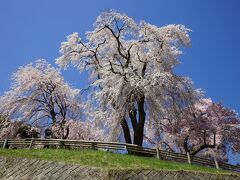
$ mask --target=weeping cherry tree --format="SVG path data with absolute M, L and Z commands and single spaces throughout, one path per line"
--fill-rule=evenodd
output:
M 105 123 L 109 133 L 115 135 L 119 132 L 123 132 L 124 138 L 126 143 L 132 143 L 141 146 L 143 145 L 144 127 L 147 121 L 160 121 L 167 116 L 176 116 L 180 113 L 182 108 L 190 105 L 201 96 L 201 92 L 193 88 L 191 80 L 188 78 L 179 76 L 174 73 L 174 68 L 179 62 L 179 57 L 183 52 L 179 49 L 190 46 L 189 30 L 183 25 L 170 25 L 159 27 L 143 21 L 137 22 L 126 15 L 113 11 L 109 11 L 101 13 L 97 18 L 92 31 L 86 33 L 86 37 L 82 40 L 76 32 L 68 36 L 66 41 L 61 44 L 60 50 L 61 56 L 55 61 L 60 67 L 65 68 L 71 65 L 79 69 L 81 72 L 86 71 L 90 72 L 91 83 L 89 87 L 93 87 L 92 98 L 88 101 L 92 101 L 99 106 L 94 114 L 94 119 Z M 122 131 L 118 131 L 120 126 Z

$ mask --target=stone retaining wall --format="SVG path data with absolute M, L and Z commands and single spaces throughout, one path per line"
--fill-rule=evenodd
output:
M 132 179 L 137 180 L 139 179 L 144 180 L 148 179 L 155 180 L 240 180 L 240 176 L 232 175 L 220 175 L 204 173 L 191 172 L 181 171 L 177 171 L 157 170 L 159 171 L 153 170 L 141 170 L 137 171 L 129 170 L 123 170 L 121 171 L 114 171 L 110 173 L 109 172 L 110 179 L 125 179 L 123 180 Z
M 0 157 L 0 180 L 81 180 L 79 179 L 88 180 L 106 180 L 121 179 L 128 180 L 126 179 L 143 180 L 151 179 L 158 180 L 220 180 L 240 180 L 240 176 L 232 175 L 219 175 L 200 173 L 180 171 L 152 170 L 104 170 L 97 168 L 91 168 L 83 166 L 77 165 L 73 165 L 64 163 L 48 161 L 32 159 L 18 158 L 14 158 Z

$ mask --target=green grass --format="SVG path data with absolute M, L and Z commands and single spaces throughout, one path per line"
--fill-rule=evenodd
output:
M 66 163 L 83 165 L 88 166 L 114 170 L 115 169 L 153 169 L 160 170 L 158 169 L 173 170 L 180 170 L 204 172 L 222 174 L 230 174 L 230 172 L 219 170 L 212 168 L 203 167 L 195 165 L 191 165 L 187 164 L 168 161 L 159 160 L 155 158 L 134 156 L 135 155 L 116 154 L 109 152 L 100 151 L 92 150 L 78 150 L 56 149 L 29 149 L 31 150 L 25 149 L 0 149 L 0 156 L 30 158 L 46 160 L 65 162 Z

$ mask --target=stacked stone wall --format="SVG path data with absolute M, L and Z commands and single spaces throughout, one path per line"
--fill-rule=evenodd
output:
M 219 180 L 240 180 L 240 176 L 234 175 L 221 175 L 202 173 L 179 171 L 153 170 L 106 170 L 98 168 L 92 168 L 84 166 L 69 164 L 58 162 L 48 161 L 33 159 L 20 158 L 0 157 L 0 180 L 111 180 L 120 179 L 128 180 L 126 179 L 143 180 L 151 179 L 156 180 Z

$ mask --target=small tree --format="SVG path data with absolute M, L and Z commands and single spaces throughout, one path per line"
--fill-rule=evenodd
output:
M 31 124 L 38 124 L 42 126 L 48 126 L 57 125 L 61 132 L 61 136 L 58 138 L 67 138 L 69 133 L 69 129 L 65 125 L 68 118 L 70 119 L 73 118 L 73 114 L 79 114 L 79 110 L 80 106 L 78 101 L 78 97 L 79 89 L 73 89 L 65 82 L 58 69 L 54 68 L 44 60 L 37 60 L 34 66 L 32 63 L 20 68 L 17 72 L 13 74 L 12 78 L 13 82 L 10 91 L 5 92 L 4 96 L 0 97 L 0 111 L 4 114 L 8 114 L 10 117 L 20 119 L 21 121 L 25 121 Z
M 229 148 L 236 153 L 240 153 L 240 141 L 239 137 L 240 133 L 240 121 L 235 111 L 224 107 L 219 103 L 214 103 L 209 99 L 202 99 L 200 102 L 196 103 L 194 107 L 185 111 L 181 119 L 175 120 L 168 120 L 161 124 L 157 124 L 151 125 L 154 127 L 152 132 L 147 135 L 149 137 L 149 142 L 153 142 L 157 144 L 170 150 L 183 152 L 187 153 L 188 152 L 192 155 L 206 156 L 211 155 L 223 160 L 227 160 L 227 153 Z M 159 133 L 158 128 L 160 128 L 163 133 Z
M 30 138 L 39 138 L 40 136 L 40 130 L 39 128 L 35 128 L 28 124 L 24 123 L 21 123 L 23 124 L 19 127 L 18 126 L 17 134 L 18 132 L 17 137 L 18 138 L 23 138 L 21 139 Z
M 179 62 L 178 58 L 181 53 L 180 48 L 190 46 L 190 39 L 188 33 L 190 30 L 181 25 L 170 25 L 162 27 L 157 27 L 143 21 L 138 23 L 126 15 L 111 11 L 108 12 L 103 12 L 97 19 L 94 25 L 94 30 L 86 33 L 86 37 L 87 41 L 85 42 L 75 33 L 68 36 L 67 41 L 62 43 L 60 51 L 61 55 L 56 61 L 61 67 L 65 68 L 71 65 L 77 67 L 81 71 L 88 70 L 91 74 L 92 83 L 90 87 L 94 87 L 93 95 L 94 105 L 97 100 L 99 106 L 93 117 L 98 121 L 103 121 L 108 126 L 107 131 L 114 130 L 112 133 L 116 134 L 116 129 L 120 126 L 122 130 L 126 143 L 133 143 L 142 146 L 145 122 L 149 120 L 158 120 L 167 113 L 176 116 L 182 108 L 190 105 L 200 95 L 199 91 L 195 91 L 192 86 L 192 82 L 188 78 L 177 76 L 174 72 L 174 68 Z M 131 134 L 131 126 L 134 134 Z
M 27 124 L 22 121 L 20 121 L 16 120 L 12 121 L 8 119 L 3 122 L 4 121 L 1 121 L 0 126 L 0 139 L 5 139 L 22 138 L 36 138 L 40 137 L 40 129 L 36 128 L 33 127 L 28 124 Z

